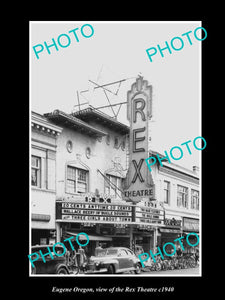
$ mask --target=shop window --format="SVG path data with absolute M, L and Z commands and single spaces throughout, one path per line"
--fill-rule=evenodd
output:
M 67 166 L 67 174 L 66 187 L 66 191 L 69 193 L 83 193 L 87 192 L 88 182 L 88 171 L 84 170 L 69 166 Z
M 32 156 L 31 163 L 31 168 L 32 166 L 31 173 L 31 184 L 32 186 L 41 187 L 41 158 L 36 156 Z
M 121 196 L 121 179 L 122 178 L 107 174 L 106 175 L 107 179 L 105 181 L 105 192 L 107 195 L 116 196 L 114 197 Z
M 170 182 L 166 181 L 164 181 L 164 203 L 165 203 L 169 204 L 170 198 L 169 200 L 170 196 Z
M 199 210 L 199 191 L 195 190 L 191 190 L 191 209 L 194 209 Z
M 180 185 L 178 185 L 177 188 L 177 206 L 180 207 L 188 208 L 188 188 Z

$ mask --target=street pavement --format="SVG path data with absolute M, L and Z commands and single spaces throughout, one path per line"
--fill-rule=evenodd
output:
M 153 276 L 164 275 L 178 276 L 183 275 L 200 275 L 200 271 L 199 267 L 194 267 L 196 268 L 179 269 L 172 270 L 154 271 L 145 271 L 138 275 L 149 275 Z
M 200 276 L 200 270 L 199 266 L 194 268 L 180 269 L 171 270 L 155 271 L 147 271 L 143 271 L 139 274 L 135 274 L 132 270 L 132 272 L 125 272 L 121 274 L 115 274 L 111 275 L 107 274 L 99 274 L 101 276 L 119 276 L 123 275 L 134 276 L 153 276 L 151 277 L 158 276 Z M 77 276 L 87 276 L 87 274 L 82 273 L 77 274 L 79 275 L 74 275 Z M 98 274 L 88 274 L 90 276 L 98 276 Z

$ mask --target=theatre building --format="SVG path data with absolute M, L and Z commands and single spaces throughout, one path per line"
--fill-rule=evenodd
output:
M 123 243 L 129 246 L 129 230 L 128 225 L 132 220 L 132 206 L 124 201 L 122 201 L 122 181 L 126 175 L 127 163 L 127 136 L 129 129 L 127 126 L 92 108 L 88 108 L 73 114 L 70 114 L 57 110 L 44 115 L 49 121 L 62 128 L 62 132 L 57 140 L 56 167 L 57 180 L 56 199 L 56 230 L 57 234 L 56 241 L 62 241 L 68 237 L 72 236 L 76 237 L 77 233 L 84 232 L 89 236 L 90 242 L 85 248 L 87 254 L 93 253 L 95 247 L 100 243 L 104 246 Z
M 105 114 L 92 108 L 88 108 L 69 115 L 64 112 L 57 110 L 44 115 L 49 121 L 63 129 L 57 140 L 56 167 L 57 180 L 56 187 L 56 241 L 58 242 L 82 232 L 88 234 L 90 243 L 84 248 L 88 255 L 93 254 L 96 246 L 124 246 L 134 249 L 135 244 L 142 245 L 146 250 L 155 246 L 154 233 L 158 226 L 163 226 L 164 216 L 163 208 L 157 203 L 151 203 L 150 198 L 154 196 L 152 186 L 137 185 L 131 192 L 127 187 L 127 175 L 129 168 L 129 144 L 130 128 Z M 132 198 L 137 198 L 138 202 L 133 201 Z M 136 176 L 133 169 L 132 177 Z
M 199 232 L 199 181 L 197 173 L 166 162 L 164 167 L 155 164 L 151 173 L 148 168 L 145 159 L 157 152 L 149 151 L 151 147 L 149 140 L 149 121 L 152 116 L 152 87 L 140 75 L 133 84 L 127 94 L 127 118 L 130 123 L 130 127 L 98 110 L 91 107 L 69 114 L 59 110 L 55 110 L 42 116 L 34 114 L 32 118 L 32 176 L 36 178 L 32 184 L 32 197 L 31 202 L 33 242 L 37 243 L 62 242 L 67 238 L 74 236 L 73 243 L 77 249 L 75 238 L 78 233 L 83 232 L 89 236 L 89 243 L 84 249 L 88 255 L 93 255 L 95 249 L 100 243 L 102 247 L 113 246 L 124 246 L 135 250 L 136 245 L 142 246 L 144 251 L 154 250 L 165 243 L 192 231 Z

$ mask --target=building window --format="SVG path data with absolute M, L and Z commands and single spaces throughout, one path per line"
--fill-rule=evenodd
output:
M 32 156 L 31 167 L 32 167 L 31 172 L 31 184 L 32 186 L 41 187 L 41 158 L 36 156 Z
M 69 167 L 68 165 L 67 170 L 67 192 L 71 193 L 75 193 L 76 191 L 76 169 L 72 167 Z
M 86 156 L 89 160 L 91 156 L 91 151 L 90 147 L 87 147 L 86 150 Z
M 88 171 L 84 170 L 69 166 L 67 166 L 67 172 L 66 191 L 69 193 L 83 193 L 87 192 L 88 182 Z
M 124 151 L 126 147 L 126 141 L 124 139 L 121 143 L 121 147 L 122 151 Z
M 177 188 L 178 189 L 177 192 L 177 206 L 180 207 L 188 208 L 188 188 L 183 186 L 178 185 Z
M 81 169 L 77 169 L 78 178 L 77 185 L 77 192 L 79 193 L 83 193 L 87 192 L 87 171 Z
M 68 140 L 66 144 L 67 151 L 70 153 L 72 152 L 73 148 L 73 144 L 71 140 Z
M 107 135 L 106 138 L 106 144 L 109 145 L 110 145 L 110 135 Z
M 199 191 L 195 190 L 191 190 L 191 209 L 194 209 L 199 210 Z
M 106 175 L 107 179 L 105 181 L 105 192 L 107 195 L 116 196 L 114 197 L 121 196 L 121 179 L 122 178 L 107 174 Z
M 170 197 L 170 182 L 166 181 L 164 181 L 164 203 L 170 204 L 169 203 L 170 198 L 169 200 Z
M 114 139 L 114 148 L 118 149 L 120 145 L 119 144 L 119 139 L 120 138 L 116 137 Z

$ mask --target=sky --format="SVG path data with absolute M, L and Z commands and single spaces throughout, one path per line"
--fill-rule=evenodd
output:
M 151 148 L 163 154 L 165 150 L 168 151 L 172 148 L 201 135 L 201 45 L 202 41 L 197 40 L 193 35 L 194 29 L 201 26 L 201 21 L 181 22 L 105 22 L 89 21 L 54 22 L 30 22 L 30 103 L 31 110 L 41 114 L 53 111 L 57 109 L 70 113 L 78 108 L 77 93 L 81 104 L 87 102 L 96 108 L 108 104 L 108 100 L 113 104 L 127 101 L 127 92 L 135 81 L 138 75 L 143 76 L 153 88 L 153 117 L 150 123 Z M 194 165 L 199 165 L 201 152 L 196 150 L 191 143 L 192 156 L 183 147 L 184 155 L 182 159 L 173 162 L 189 169 Z M 164 49 L 166 40 L 172 51 L 171 55 L 167 50 L 163 51 L 164 57 L 160 56 L 159 49 L 150 62 L 145 49 L 159 46 Z M 45 50 L 44 41 L 48 45 L 52 44 L 52 37 L 57 42 L 59 35 L 62 35 L 59 40 L 62 45 L 67 45 L 68 41 L 67 36 L 71 39 L 68 47 L 60 47 L 57 43 L 58 51 L 53 47 L 49 48 L 50 54 Z M 116 84 L 106 87 L 111 91 L 119 94 L 115 95 L 109 92 L 104 93 L 102 89 L 94 89 L 94 86 L 117 81 L 122 79 L 127 79 L 120 84 Z M 171 41 L 175 36 L 182 38 L 184 45 L 180 51 L 172 50 Z M 126 116 L 126 104 L 122 104 L 117 119 L 121 122 L 129 125 Z M 43 51 L 39 53 L 39 60 L 36 56 L 32 47 L 39 44 L 43 45 Z M 191 31 L 192 46 L 182 34 Z M 82 25 L 84 35 L 89 36 L 92 32 L 90 27 L 84 24 L 90 24 L 94 31 L 91 37 L 85 38 L 81 33 Z M 113 112 L 110 108 L 101 110 L 112 116 Z M 75 32 L 79 41 L 78 43 L 73 33 L 68 31 L 78 28 Z M 178 38 L 173 44 L 175 48 L 180 46 Z M 119 106 L 114 106 L 114 113 L 117 113 Z M 42 46 L 38 46 L 35 50 L 40 50 Z M 84 104 L 81 108 L 88 107 Z

